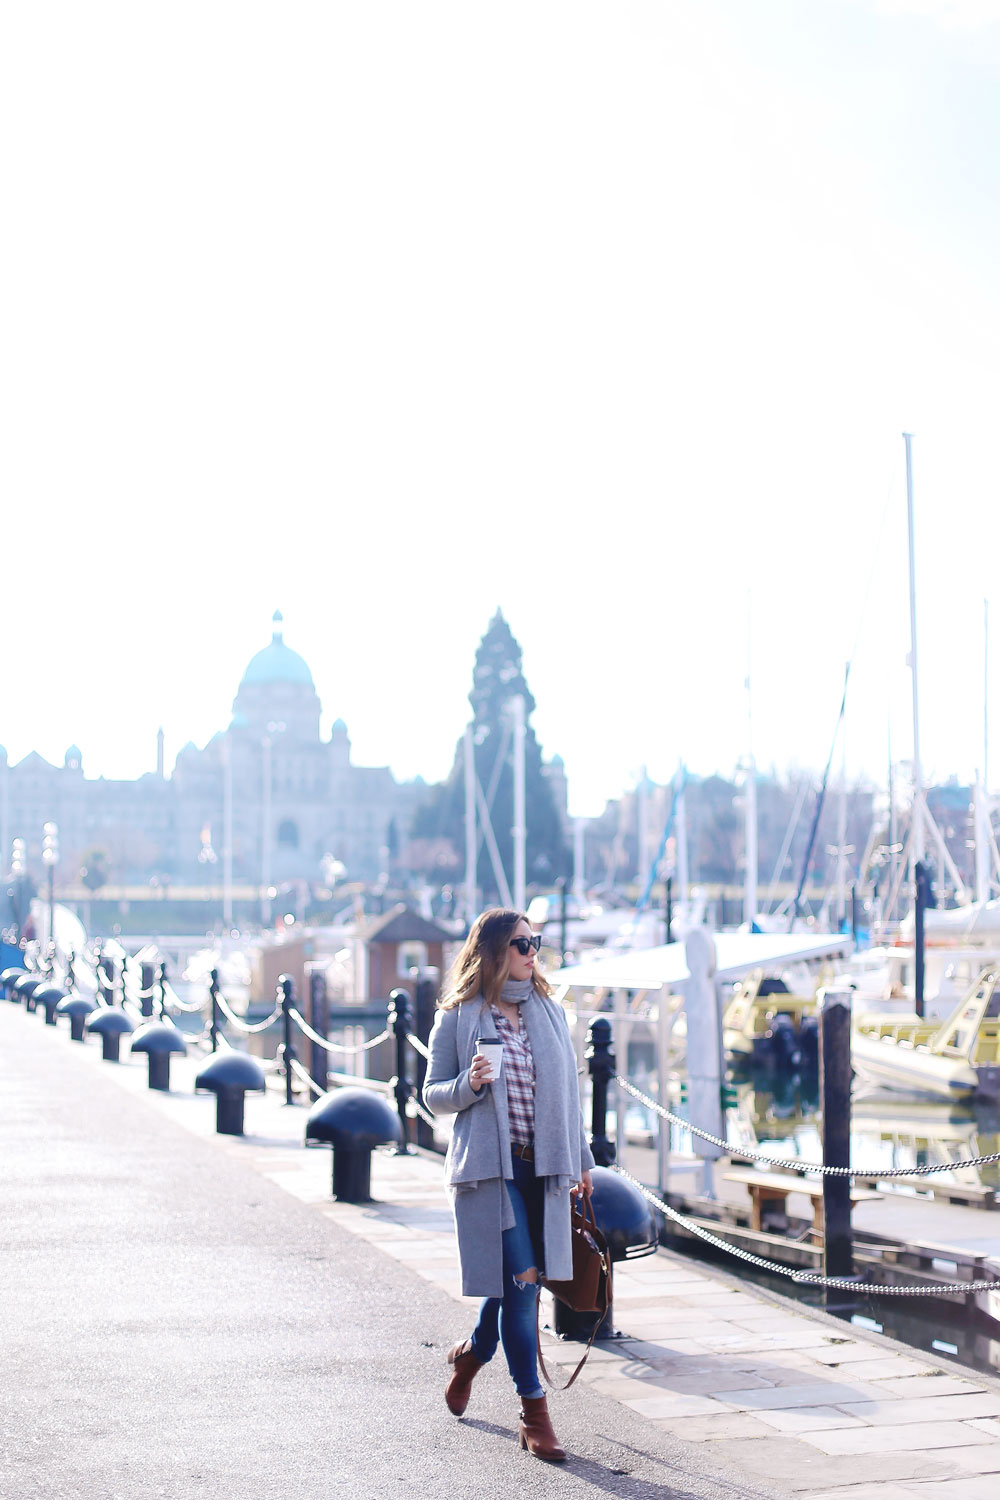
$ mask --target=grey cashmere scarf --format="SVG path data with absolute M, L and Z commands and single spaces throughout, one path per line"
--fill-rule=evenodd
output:
M 575 1057 L 563 1017 L 553 1002 L 539 995 L 530 978 L 524 981 L 506 981 L 501 992 L 502 999 L 519 1005 L 535 1065 L 534 1134 L 534 1158 L 536 1175 L 551 1179 L 551 1187 L 561 1188 L 578 1181 L 580 1122 L 579 1097 Z

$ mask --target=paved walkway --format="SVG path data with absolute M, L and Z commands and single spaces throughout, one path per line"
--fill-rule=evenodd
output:
M 471 1323 L 473 1304 L 459 1295 L 449 1212 L 437 1159 L 375 1153 L 372 1205 L 332 1202 L 329 1154 L 301 1146 L 304 1110 L 284 1108 L 279 1097 L 248 1098 L 245 1138 L 215 1136 L 213 1098 L 191 1094 L 192 1061 L 176 1062 L 171 1095 L 147 1091 L 145 1063 L 103 1064 L 96 1041 L 80 1047 L 19 1008 L 0 1002 L 0 1163 L 8 1212 L 0 1225 L 10 1313 L 0 1455 L 18 1480 L 0 1496 L 215 1496 L 222 1480 L 239 1497 L 382 1495 L 401 1485 L 432 1500 L 509 1493 L 510 1483 L 530 1483 L 534 1494 L 655 1497 L 799 1496 L 801 1500 L 991 1499 L 1000 1483 L 1000 1384 L 784 1300 L 667 1251 L 616 1269 L 615 1323 L 625 1336 L 595 1349 L 577 1387 L 551 1400 L 556 1426 L 572 1457 L 563 1470 L 536 1464 L 513 1447 L 515 1405 L 500 1360 L 478 1378 L 466 1420 L 455 1422 L 442 1407 L 442 1353 Z M 546 1359 L 573 1367 L 578 1349 L 550 1339 Z

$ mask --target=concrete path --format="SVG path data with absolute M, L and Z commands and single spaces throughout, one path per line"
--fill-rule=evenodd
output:
M 438 1500 L 510 1494 L 513 1483 L 542 1496 L 702 1497 L 882 1500 L 995 1497 L 1000 1479 L 1000 1384 L 778 1298 L 666 1251 L 616 1270 L 616 1324 L 625 1337 L 596 1347 L 577 1387 L 550 1399 L 555 1425 L 572 1458 L 561 1469 L 542 1465 L 516 1448 L 516 1401 L 500 1359 L 478 1377 L 466 1419 L 455 1422 L 443 1406 L 444 1350 L 472 1326 L 473 1304 L 459 1294 L 450 1219 L 437 1159 L 375 1154 L 372 1205 L 333 1203 L 328 1152 L 302 1149 L 304 1109 L 285 1109 L 279 1095 L 248 1099 L 245 1138 L 216 1137 L 214 1098 L 191 1094 L 194 1062 L 180 1060 L 169 1096 L 147 1091 L 145 1061 L 105 1064 L 95 1040 L 81 1047 L 20 1008 L 0 1001 L 0 1173 L 3 1179 L 4 1379 L 0 1401 L 0 1498 L 246 1497 L 384 1496 L 401 1490 Z M 550 1362 L 575 1365 L 578 1349 L 549 1339 Z

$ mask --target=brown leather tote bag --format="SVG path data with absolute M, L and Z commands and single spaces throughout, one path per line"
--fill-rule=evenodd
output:
M 542 1284 L 557 1299 L 576 1312 L 595 1314 L 594 1325 L 582 1358 L 568 1381 L 561 1387 L 555 1386 L 546 1367 L 540 1341 L 540 1328 L 535 1330 L 539 1364 L 544 1378 L 553 1389 L 568 1389 L 574 1382 L 585 1364 L 597 1332 L 612 1303 L 611 1256 L 604 1236 L 596 1224 L 591 1199 L 583 1194 L 581 1199 L 573 1200 L 571 1207 L 571 1223 L 573 1274 L 570 1280 L 552 1280 L 542 1277 Z

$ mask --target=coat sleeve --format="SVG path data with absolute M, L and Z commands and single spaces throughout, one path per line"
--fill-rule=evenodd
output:
M 489 1092 L 484 1088 L 477 1093 L 471 1086 L 468 1067 L 461 1067 L 457 1047 L 457 1009 L 438 1012 L 429 1039 L 429 1060 L 422 1095 L 425 1106 L 433 1115 L 444 1115 L 457 1113 L 481 1101 Z

